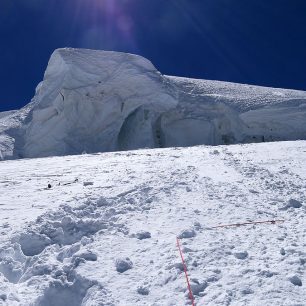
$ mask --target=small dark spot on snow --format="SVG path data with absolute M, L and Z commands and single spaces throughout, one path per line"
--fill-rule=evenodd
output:
M 261 271 L 260 274 L 262 276 L 267 277 L 265 278 L 270 278 L 274 276 L 275 275 L 277 275 L 277 273 L 269 271 L 263 270 L 265 271 Z
M 141 240 L 151 238 L 151 233 L 147 231 L 141 231 L 136 234 L 137 239 Z
M 139 293 L 141 295 L 149 295 L 149 289 L 145 287 L 141 287 L 143 286 L 137 288 L 137 293 Z
M 243 295 L 252 294 L 255 292 L 251 289 L 249 288 L 243 288 L 241 291 L 242 296 Z
M 192 238 L 196 236 L 196 232 L 192 229 L 187 229 L 183 230 L 179 235 L 178 238 L 182 239 L 185 238 Z
M 212 275 L 208 277 L 207 277 L 206 281 L 209 283 L 214 282 L 216 282 L 221 278 L 216 276 L 216 275 Z
M 193 250 L 187 247 L 184 247 L 183 249 L 183 253 L 188 253 L 193 252 Z
M 294 199 L 290 199 L 288 204 L 289 206 L 294 208 L 298 208 L 302 207 L 301 201 L 300 203 L 299 201 Z
M 175 268 L 181 271 L 184 271 L 184 265 L 180 262 L 181 263 L 176 263 L 172 265 L 169 267 L 170 269 L 174 267 Z
M 293 285 L 298 286 L 302 286 L 302 282 L 300 278 L 296 275 L 295 275 L 291 277 L 289 277 L 289 280 Z
M 130 269 L 132 269 L 133 265 L 132 261 L 128 258 L 124 258 L 126 259 L 116 259 L 115 265 L 116 267 L 117 272 L 122 273 Z
M 284 249 L 285 248 L 281 248 L 280 250 L 280 254 L 284 256 L 286 253 Z
M 296 208 L 294 209 L 300 208 L 302 207 L 302 203 L 299 201 L 294 199 L 290 199 L 286 205 L 283 207 L 279 209 L 282 210 L 288 210 L 290 208 Z
M 0 300 L 5 301 L 6 301 L 7 297 L 7 295 L 5 294 L 0 294 Z
M 197 284 L 200 284 L 199 280 L 196 278 L 191 278 L 191 282 L 193 282 Z
M 237 259 L 241 259 L 242 260 L 247 258 L 248 256 L 248 252 L 246 251 L 242 252 L 240 252 L 234 253 L 234 255 Z
M 195 230 L 199 231 L 202 227 L 200 223 L 198 222 L 194 222 L 194 226 Z
M 189 286 L 191 286 L 191 288 L 193 295 L 195 295 L 199 296 L 201 292 L 203 292 L 207 286 L 207 283 L 206 282 L 200 283 L 198 280 L 197 283 L 193 283 Z

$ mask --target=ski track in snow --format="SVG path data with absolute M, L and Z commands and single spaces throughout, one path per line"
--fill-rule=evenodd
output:
M 182 247 L 197 305 L 305 305 L 306 224 L 305 219 L 306 195 L 306 141 L 225 146 L 161 149 L 9 161 L 0 163 L 0 305 L 70 306 L 117 305 L 138 305 L 171 306 L 190 305 L 182 265 L 176 245 L 176 236 L 181 235 Z M 215 225 L 273 219 L 284 219 L 285 223 L 253 225 L 229 228 L 211 229 Z

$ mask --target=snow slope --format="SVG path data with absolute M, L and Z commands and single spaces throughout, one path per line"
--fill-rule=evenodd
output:
M 210 81 L 164 76 L 147 60 L 139 56 L 124 53 L 76 49 L 57 49 L 51 57 L 43 81 L 39 84 L 32 102 L 24 108 L 8 116 L 0 117 L 0 159 L 12 159 L 28 157 L 60 156 L 60 155 L 115 151 L 143 148 L 160 148 L 176 146 L 189 146 L 203 144 L 210 145 L 288 140 L 306 139 L 306 93 L 301 91 L 270 88 L 214 81 Z
M 99 306 L 106 305 L 143 306 L 190 305 L 180 259 L 176 244 L 176 235 L 182 235 L 181 240 L 197 305 L 242 305 L 297 306 L 305 305 L 306 226 L 305 218 L 306 200 L 306 141 L 297 141 L 210 147 L 174 148 L 85 155 L 4 161 L 0 164 L 0 305 L 53 306 Z M 213 229 L 215 225 L 251 221 L 274 220 L 283 218 L 283 223 Z
M 2 119 L 9 116 L 15 114 L 13 113 L 17 112 L 17 110 L 11 110 L 13 111 L 8 111 L 0 112 L 0 119 Z

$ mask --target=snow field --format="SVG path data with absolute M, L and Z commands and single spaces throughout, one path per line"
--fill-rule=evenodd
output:
M 190 305 L 182 265 L 176 245 L 176 236 L 181 237 L 182 248 L 187 265 L 196 305 L 305 305 L 306 224 L 305 220 L 306 186 L 306 141 L 242 145 L 161 149 L 9 161 L 2 162 L 0 168 L 1 179 L 0 184 L 0 305 L 70 306 L 117 305 L 127 306 L 138 305 L 158 306 L 171 305 Z M 251 221 L 285 219 L 284 223 L 255 225 L 231 228 L 211 229 L 216 225 Z

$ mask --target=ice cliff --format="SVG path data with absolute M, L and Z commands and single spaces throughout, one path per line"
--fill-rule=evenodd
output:
M 139 56 L 123 53 L 77 49 L 57 49 L 51 57 L 43 81 L 37 86 L 36 93 L 30 104 L 19 111 L 0 113 L 0 159 L 7 159 L 88 153 L 158 147 L 189 146 L 204 144 L 210 145 L 287 140 L 306 139 L 306 92 L 212 81 L 165 76 L 158 72 L 151 62 Z

